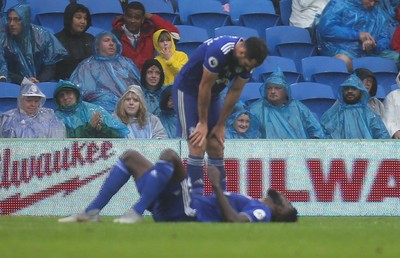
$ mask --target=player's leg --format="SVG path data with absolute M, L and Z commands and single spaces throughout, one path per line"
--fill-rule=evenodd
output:
M 67 222 L 90 221 L 99 221 L 99 217 L 98 215 L 102 209 L 106 206 L 111 199 L 129 179 L 132 174 L 136 178 L 140 178 L 153 164 L 137 151 L 129 150 L 122 154 L 114 166 L 105 180 L 99 192 L 95 198 L 84 211 L 59 220 L 59 222 Z
M 198 102 L 197 97 L 186 94 L 181 91 L 174 88 L 173 93 L 174 101 L 175 105 L 174 106 L 178 115 L 179 122 L 177 128 L 177 136 L 187 139 L 187 142 L 189 150 L 189 156 L 187 162 L 187 172 L 189 176 L 192 191 L 201 191 L 200 195 L 203 194 L 204 183 L 203 178 L 203 161 L 204 157 L 205 149 L 204 147 L 195 146 L 191 144 L 188 138 L 191 132 L 195 129 L 198 122 L 198 109 L 197 104 Z
M 226 173 L 224 167 L 224 146 L 219 143 L 215 137 L 211 136 L 207 138 L 207 142 L 206 151 L 208 155 L 207 166 L 213 166 L 217 168 L 220 174 L 221 182 L 221 186 L 224 191 L 226 190 Z M 221 106 L 217 100 L 210 102 L 210 111 L 208 115 L 209 124 L 212 129 L 219 119 Z
M 140 199 L 134 204 L 132 208 L 119 218 L 114 220 L 114 222 L 123 223 L 134 223 L 142 221 L 142 215 L 147 208 L 148 210 L 157 199 L 159 195 L 169 183 L 175 182 L 180 182 L 185 176 L 183 166 L 178 155 L 172 149 L 167 149 L 162 152 L 158 162 L 146 172 L 135 178 L 137 187 L 140 194 Z M 134 160 L 132 164 L 137 164 Z

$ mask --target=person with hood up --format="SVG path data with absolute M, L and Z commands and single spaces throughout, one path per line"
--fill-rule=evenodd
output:
M 144 97 L 146 101 L 147 107 L 148 112 L 158 116 L 160 112 L 160 108 L 159 105 L 161 93 L 163 89 L 162 88 L 165 77 L 163 69 L 159 61 L 155 59 L 150 59 L 145 62 L 141 71 L 141 82 L 142 90 L 144 94 Z
M 384 110 L 382 119 L 389 133 L 393 139 L 400 139 L 400 116 L 399 118 L 400 110 L 400 89 L 395 89 L 390 92 L 385 98 L 383 104 L 384 106 Z M 397 82 L 397 86 L 400 86 L 400 84 L 399 77 L 400 73 L 398 74 L 396 82 Z
M 56 37 L 42 27 L 37 25 L 31 24 L 31 10 L 29 5 L 22 3 L 10 8 L 7 12 L 7 26 L 4 41 L 3 39 L 1 48 L 4 48 L 5 59 L 7 63 L 9 79 L 14 83 L 21 84 L 24 76 L 34 83 L 50 81 L 54 80 L 55 76 L 56 63 L 60 61 L 66 57 L 68 53 Z
M 157 31 L 153 34 L 153 44 L 155 49 L 158 53 L 158 57 L 155 57 L 160 63 L 164 71 L 165 77 L 164 82 L 164 86 L 169 85 L 174 83 L 175 76 L 177 75 L 182 68 L 187 62 L 188 58 L 187 54 L 181 51 L 177 51 L 172 35 L 166 29 L 162 29 Z
M 57 85 L 54 95 L 54 100 L 55 98 L 57 106 L 56 113 L 57 117 L 64 122 L 67 130 L 67 138 L 123 138 L 129 134 L 129 129 L 115 117 L 100 106 L 90 103 L 81 100 L 81 89 L 69 81 L 60 80 Z
M 68 56 L 56 64 L 56 79 L 68 80 L 74 70 L 80 62 L 93 54 L 94 36 L 86 32 L 91 25 L 91 17 L 89 9 L 84 5 L 76 3 L 76 1 L 71 1 L 71 4 L 67 5 L 64 12 L 64 28 L 59 32 L 55 34 L 56 38 L 61 42 L 68 52 Z
M 260 138 L 260 123 L 256 117 L 251 113 L 247 110 L 241 110 L 232 114 L 228 119 L 226 127 L 226 139 L 255 139 Z
M 278 67 L 275 72 L 271 74 L 265 82 L 260 88 L 260 94 L 264 97 L 252 103 L 249 107 L 249 111 L 256 116 L 260 123 L 261 138 L 272 139 L 317 139 L 326 138 L 317 119 L 309 109 L 309 108 L 299 101 L 292 98 L 290 88 L 282 71 Z
M 352 73 L 353 71 L 352 59 L 367 56 L 378 56 L 392 59 L 399 62 L 399 54 L 391 49 L 392 19 L 388 19 L 388 13 L 385 7 L 377 0 L 330 0 L 322 12 L 317 28 L 317 36 L 318 46 L 321 55 L 329 56 L 333 56 L 345 61 L 348 71 Z
M 8 77 L 8 73 L 7 66 L 4 56 L 4 49 L 2 48 L 0 48 L 0 82 L 6 82 Z M 0 39 L 3 39 L 4 37 L 5 29 L 4 31 L 3 17 L 4 9 L 6 2 L 5 0 L 0 0 Z
M 124 94 L 128 86 L 132 84 L 140 85 L 140 74 L 135 64 L 128 58 L 121 56 L 122 47 L 119 41 L 111 32 L 104 31 L 95 36 L 95 45 L 94 54 L 80 63 L 70 77 L 70 81 L 77 85 L 81 88 L 83 100 L 101 106 L 111 113 L 115 110 L 116 104 L 121 96 Z
M 178 121 L 177 119 L 177 115 L 174 109 L 174 104 L 172 94 L 172 85 L 168 85 L 170 86 L 165 87 L 161 93 L 160 102 L 160 108 L 161 112 L 158 116 L 163 126 L 167 132 L 169 138 L 177 138 L 176 134 L 176 130 Z
M 155 50 L 153 44 L 153 33 L 160 29 L 166 29 L 174 35 L 174 39 L 179 39 L 179 30 L 170 22 L 160 17 L 159 15 L 145 12 L 145 8 L 141 2 L 135 1 L 127 3 L 127 0 L 121 0 L 121 4 L 123 7 L 123 15 L 116 17 L 114 21 L 112 22 L 113 32 L 121 42 L 123 50 L 122 55 L 131 59 L 141 71 L 145 61 L 154 57 Z
M 334 105 L 323 114 L 320 120 L 323 129 L 328 138 L 337 139 L 389 139 L 390 136 L 380 117 L 368 107 L 369 94 L 362 82 L 357 76 L 356 74 L 352 74 L 338 87 L 338 97 L 339 103 Z
M 12 109 L 3 113 L 0 117 L 0 138 L 66 138 L 66 132 L 65 125 L 55 115 L 54 110 L 43 107 L 46 100 L 46 96 L 42 92 L 38 86 L 30 81 L 25 77 L 21 85 L 20 94 L 18 98 L 18 108 Z
M 376 95 L 377 90 L 378 86 L 377 80 L 375 76 L 370 70 L 363 68 L 359 68 L 355 70 L 356 75 L 358 76 L 367 90 L 370 96 L 369 100 L 368 101 L 368 105 L 376 114 L 382 118 L 384 110 L 384 108 L 383 104 L 379 99 L 375 97 Z
M 124 124 L 128 126 L 130 132 L 125 138 L 136 138 L 159 139 L 164 139 L 169 138 L 163 126 L 158 117 L 148 112 L 147 109 L 146 104 L 141 87 L 137 85 L 130 85 L 127 90 L 120 99 L 117 104 L 115 114 Z

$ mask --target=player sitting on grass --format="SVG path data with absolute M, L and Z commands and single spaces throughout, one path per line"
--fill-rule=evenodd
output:
M 115 193 L 127 182 L 131 175 L 134 177 L 141 198 L 123 216 L 113 221 L 120 223 L 132 223 L 141 222 L 143 214 L 146 209 L 152 212 L 153 217 L 156 222 L 175 221 L 222 222 L 297 222 L 297 211 L 283 194 L 272 189 L 268 190 L 266 198 L 258 200 L 240 194 L 225 192 L 220 183 L 220 175 L 218 169 L 212 166 L 208 166 L 208 176 L 211 182 L 214 194 L 209 196 L 203 196 L 204 184 L 203 173 L 187 175 L 180 158 L 173 150 L 167 149 L 160 154 L 159 161 L 154 165 L 139 152 L 132 150 L 128 150 L 121 156 L 105 181 L 98 195 L 83 212 L 59 219 L 59 222 L 74 222 L 99 221 L 99 214 L 101 210 L 110 200 Z

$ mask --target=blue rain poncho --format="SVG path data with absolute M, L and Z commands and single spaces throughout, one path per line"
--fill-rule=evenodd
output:
M 391 49 L 391 36 L 393 31 L 389 25 L 390 21 L 388 20 L 387 15 L 380 3 L 375 4 L 374 8 L 369 10 L 364 7 L 361 0 L 331 0 L 327 5 L 321 15 L 317 28 L 318 47 L 321 55 L 332 56 L 339 54 L 343 54 L 351 58 L 355 58 L 365 56 L 383 56 L 398 61 L 399 54 Z M 373 50 L 367 52 L 362 49 L 362 44 L 359 38 L 359 32 L 369 32 L 374 38 L 377 44 Z
M 81 100 L 80 88 L 73 84 L 72 82 L 60 80 L 54 93 L 54 98 L 56 101 L 57 106 L 56 113 L 57 117 L 64 122 L 67 130 L 67 136 L 70 138 L 123 138 L 130 133 L 129 132 L 128 128 L 121 122 L 100 106 L 91 103 L 85 102 Z M 77 97 L 77 102 L 73 105 L 65 107 L 61 106 L 58 100 L 58 93 L 64 89 L 69 89 L 74 90 L 75 94 Z M 100 112 L 102 115 L 102 123 L 101 130 L 97 130 L 90 124 L 90 120 L 92 117 L 94 112 Z
M 1 7 L 0 8 L 0 46 L 3 46 L 3 41 L 5 36 L 4 23 L 5 25 L 4 18 L 4 13 L 3 13 L 6 2 L 5 0 L 0 0 Z M 0 77 L 4 77 L 7 78 L 8 71 L 7 69 L 7 65 L 4 56 L 4 48 L 1 47 L 0 50 Z
M 172 97 L 172 85 L 168 85 L 170 86 L 165 87 L 161 94 L 160 101 L 160 108 L 161 112 L 158 116 L 161 122 L 167 133 L 169 138 L 177 138 L 176 134 L 176 130 L 178 122 L 177 114 L 176 113 L 174 109 L 175 108 L 168 108 L 168 102 L 171 95 Z
M 101 106 L 111 113 L 113 112 L 119 99 L 124 93 L 129 85 L 140 85 L 140 77 L 138 69 L 131 59 L 121 56 L 122 48 L 121 44 L 115 36 L 110 32 L 105 31 L 98 34 L 95 39 L 95 44 L 94 55 L 84 60 L 79 64 L 70 77 L 70 81 L 79 86 L 82 91 L 83 100 Z M 111 35 L 116 43 L 117 45 L 117 54 L 112 57 L 101 56 L 98 48 L 101 38 L 106 35 Z
M 7 10 L 7 16 L 11 11 L 15 11 L 20 16 L 23 27 L 21 35 L 17 36 L 12 36 L 7 32 L 4 40 L 2 43 L 8 67 L 8 71 L 13 82 L 20 83 L 24 77 L 34 77 L 42 81 L 48 81 L 54 79 L 54 71 L 51 70 L 44 72 L 44 68 L 48 66 L 54 65 L 68 55 L 66 50 L 53 34 L 39 26 L 31 24 L 31 20 L 30 7 L 25 4 L 19 4 Z
M 339 86 L 338 93 L 338 97 L 339 103 L 335 104 L 322 115 L 320 121 L 327 138 L 340 139 L 388 139 L 390 136 L 381 119 L 377 114 L 368 107 L 369 94 L 362 82 L 355 74 L 352 74 L 346 81 Z M 359 89 L 362 95 L 360 101 L 355 104 L 348 104 L 344 101 L 343 92 L 344 87 L 350 87 L 348 86 Z
M 260 138 L 260 123 L 256 117 L 251 113 L 247 110 L 241 110 L 234 113 L 228 118 L 226 126 L 226 138 L 229 139 L 255 139 Z M 245 133 L 241 133 L 237 131 L 234 127 L 236 120 L 243 114 L 245 114 L 249 116 L 250 120 L 250 124 L 248 129 Z
M 18 98 L 18 108 L 7 111 L 0 116 L 0 138 L 66 138 L 66 131 L 63 122 L 58 119 L 57 118 L 53 110 L 48 108 L 44 108 L 43 105 L 46 100 L 46 96 L 41 91 L 39 87 L 28 80 L 24 79 L 21 86 L 20 94 Z M 36 96 L 41 98 L 39 109 L 35 114 L 29 115 L 22 109 L 20 103 L 22 98 L 32 96 Z
M 141 72 L 141 76 L 142 90 L 144 94 L 144 97 L 146 101 L 147 107 L 148 112 L 149 112 L 155 115 L 159 115 L 160 111 L 161 111 L 159 105 L 161 96 L 161 92 L 163 91 L 162 85 L 163 87 L 165 75 L 162 67 L 160 62 L 158 60 L 154 59 L 148 59 L 143 65 Z M 147 84 L 146 79 L 146 74 L 148 69 L 152 67 L 153 66 L 155 66 L 159 68 L 160 72 L 160 80 L 156 86 L 155 85 L 155 89 L 150 89 Z
M 253 103 L 249 106 L 249 111 L 256 116 L 260 123 L 261 138 L 274 139 L 296 139 L 319 138 L 326 138 L 318 121 L 309 109 L 301 102 L 292 98 L 290 88 L 286 81 L 283 73 L 279 69 L 272 74 L 260 88 L 260 93 L 263 97 Z M 266 95 L 266 89 L 269 84 L 279 85 L 287 91 L 288 102 L 281 106 L 276 106 L 269 102 Z

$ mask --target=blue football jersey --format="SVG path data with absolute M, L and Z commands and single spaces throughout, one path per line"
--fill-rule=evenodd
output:
M 175 79 L 174 85 L 183 92 L 194 96 L 198 96 L 199 86 L 203 72 L 203 67 L 204 67 L 211 72 L 218 74 L 218 78 L 212 89 L 212 92 L 214 96 L 220 92 L 229 84 L 231 80 L 238 76 L 244 79 L 250 78 L 251 73 L 238 65 L 233 53 L 236 45 L 242 38 L 231 36 L 221 36 L 219 37 L 213 38 L 206 41 L 198 47 L 189 60 L 181 70 Z

